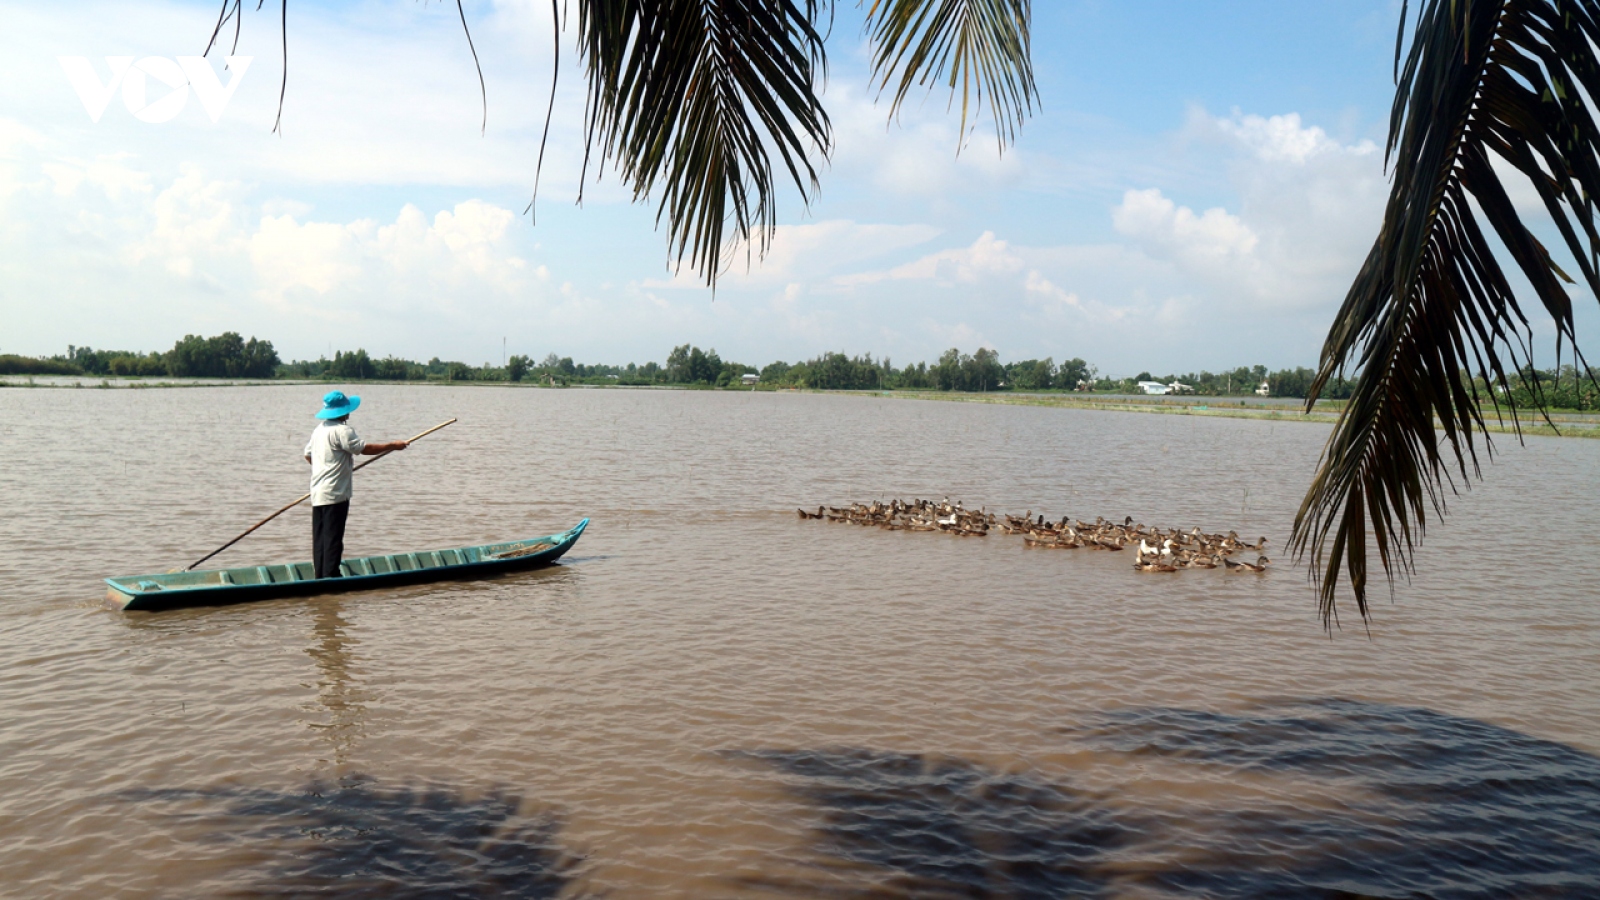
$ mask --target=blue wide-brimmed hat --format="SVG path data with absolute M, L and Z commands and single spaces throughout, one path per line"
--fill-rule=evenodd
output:
M 354 411 L 359 407 L 362 399 L 358 396 L 347 397 L 342 391 L 331 391 L 323 397 L 324 408 L 315 414 L 318 419 L 335 419 L 343 417 Z

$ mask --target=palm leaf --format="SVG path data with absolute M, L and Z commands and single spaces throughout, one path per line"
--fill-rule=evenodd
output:
M 826 73 L 825 38 L 817 26 L 822 14 L 832 15 L 835 0 L 578 0 L 578 43 L 588 76 L 585 175 L 591 162 L 613 165 L 639 202 L 657 196 L 657 226 L 666 225 L 670 252 L 680 266 L 686 261 L 713 287 L 733 247 L 764 255 L 774 231 L 783 172 L 807 205 L 818 188 L 816 164 L 831 152 L 831 125 L 818 95 Z M 901 78 L 890 109 L 897 109 L 912 85 L 948 75 L 952 91 L 960 84 L 963 128 L 988 99 L 1003 149 L 1037 97 L 1029 57 L 1029 0 L 875 0 L 868 16 L 878 43 L 875 78 Z M 231 17 L 237 42 L 242 0 L 223 0 L 209 49 Z M 535 196 L 554 104 L 553 84 L 534 174 Z M 279 101 L 279 125 L 287 81 L 287 0 L 280 1 L 285 66 Z M 461 0 L 457 9 L 476 66 L 477 56 Z M 558 34 L 565 5 L 551 0 Z M 480 95 L 487 124 L 487 90 L 479 67 Z
M 589 0 L 580 4 L 579 38 L 589 74 L 589 147 L 614 164 L 639 200 L 661 188 L 656 221 L 666 223 L 670 249 L 681 264 L 685 258 L 712 284 L 721 267 L 724 245 L 739 243 L 765 250 L 776 223 L 776 183 L 772 158 L 774 150 L 805 203 L 818 185 L 812 154 L 826 156 L 831 144 L 831 129 L 817 93 L 825 67 L 816 0 Z M 736 232 L 732 242 L 723 238 L 729 222 Z
M 980 115 L 986 93 L 999 145 L 1002 152 L 1038 99 L 1030 63 L 1031 0 L 873 0 L 867 17 L 876 46 L 873 63 L 874 77 L 881 89 L 893 88 L 891 115 L 899 109 L 914 86 L 946 80 L 953 101 L 958 92 L 961 100 L 961 141 L 965 140 L 968 119 Z
M 806 205 L 818 187 L 814 158 L 826 158 L 831 148 L 831 127 L 817 93 L 827 65 L 818 18 L 834 9 L 829 0 L 585 0 L 580 5 L 579 41 L 588 72 L 589 149 L 613 164 L 640 201 L 658 190 L 657 223 L 667 227 L 670 251 L 681 266 L 686 260 L 713 287 L 732 247 L 765 254 L 777 220 L 774 154 Z M 959 84 L 962 98 L 962 130 L 987 100 L 1003 148 L 1037 97 L 1029 57 L 1029 0 L 874 0 L 867 17 L 877 46 L 873 75 L 885 85 L 898 76 L 891 112 L 903 102 L 912 85 L 947 75 L 953 92 Z
M 1532 184 L 1589 290 L 1600 296 L 1594 198 L 1600 195 L 1600 138 L 1589 100 L 1600 95 L 1600 19 L 1595 0 L 1426 0 L 1419 13 L 1409 53 L 1397 49 L 1397 87 L 1386 154 L 1394 181 L 1381 230 L 1330 331 L 1307 408 L 1330 377 L 1354 364 L 1358 383 L 1330 438 L 1296 520 L 1292 546 L 1298 555 L 1310 554 L 1325 627 L 1335 623 L 1338 580 L 1346 574 L 1363 620 L 1368 616 L 1367 563 L 1370 542 L 1392 586 L 1397 573 L 1409 573 L 1430 514 L 1442 516 L 1457 473 L 1464 484 L 1479 476 L 1479 450 L 1492 454 L 1477 377 L 1487 388 L 1494 415 L 1520 422 L 1517 406 L 1494 395 L 1532 370 L 1532 330 L 1500 260 L 1511 259 L 1555 324 L 1559 342 L 1575 340 L 1569 277 L 1521 219 L 1492 160 L 1497 158 Z M 1536 380 L 1533 401 L 1544 411 Z

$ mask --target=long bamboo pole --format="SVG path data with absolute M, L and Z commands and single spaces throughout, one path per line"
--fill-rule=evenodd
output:
M 178 571 L 189 571 L 227 549 L 275 518 L 310 498 L 311 494 L 307 493 L 273 513 L 210 553 Z M 411 438 L 406 442 L 409 444 L 458 421 L 455 417 Z M 355 466 L 352 471 L 358 470 L 379 460 L 396 451 L 386 451 Z

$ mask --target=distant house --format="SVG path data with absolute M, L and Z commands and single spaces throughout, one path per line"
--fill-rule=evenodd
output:
M 746 386 L 751 386 L 756 385 L 759 381 L 759 375 L 754 373 L 747 373 L 742 375 L 742 384 Z
M 1151 395 L 1163 395 L 1167 394 L 1171 391 L 1171 387 L 1164 383 L 1153 381 L 1139 381 L 1136 386 L 1146 394 Z
M 1169 393 L 1178 394 L 1183 394 L 1187 393 L 1191 394 L 1195 392 L 1194 386 L 1181 383 L 1176 380 L 1168 385 Z
M 1270 395 L 1270 386 L 1268 380 L 1263 380 L 1254 392 L 1256 395 L 1265 397 Z

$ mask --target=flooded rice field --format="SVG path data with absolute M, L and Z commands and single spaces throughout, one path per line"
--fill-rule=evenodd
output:
M 815 395 L 373 386 L 352 422 L 369 440 L 402 438 L 453 416 L 461 422 L 357 474 L 346 556 L 468 545 L 550 534 L 591 516 L 590 530 L 557 567 L 494 579 L 160 614 L 104 610 L 102 577 L 164 571 L 196 559 L 306 489 L 302 449 L 323 387 L 277 386 L 187 390 L 0 390 L 0 895 L 24 897 L 407 896 L 558 897 L 1580 897 L 1600 895 L 1600 611 L 1588 546 L 1599 529 L 1600 441 L 1500 437 L 1498 461 L 1429 533 L 1414 582 L 1378 603 L 1370 635 L 1347 609 L 1343 632 L 1323 633 L 1304 572 L 1279 551 L 1266 574 L 1134 572 L 1131 554 L 1027 547 L 1020 536 L 962 537 L 797 520 L 795 507 L 945 495 L 976 508 L 1267 536 L 1280 549 L 1327 429 L 1323 425 Z M 310 511 L 297 508 L 212 561 L 227 567 L 310 558 Z

